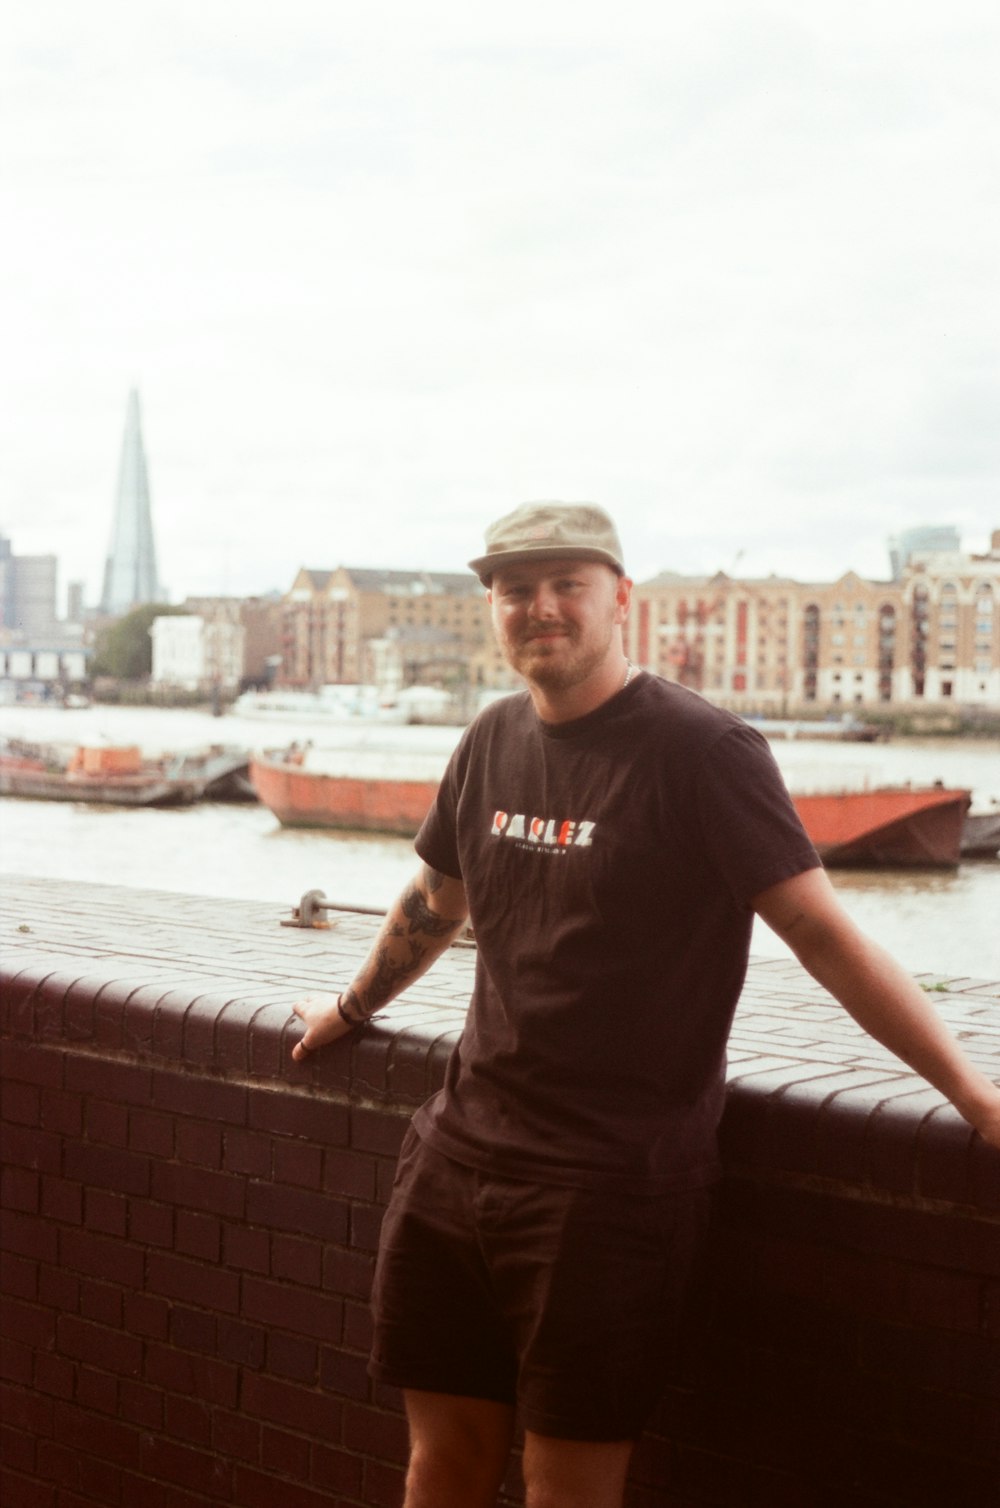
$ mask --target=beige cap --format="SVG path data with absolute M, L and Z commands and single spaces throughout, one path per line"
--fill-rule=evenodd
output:
M 529 561 L 565 558 L 594 560 L 605 563 L 624 576 L 623 553 L 616 529 L 610 517 L 602 508 L 590 503 L 547 502 L 526 503 L 488 527 L 485 537 L 486 554 L 470 561 L 469 566 L 487 587 L 495 570 L 506 564 Z

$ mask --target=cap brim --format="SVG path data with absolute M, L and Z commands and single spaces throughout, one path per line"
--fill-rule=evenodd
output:
M 547 545 L 534 548 L 523 548 L 495 553 L 476 558 L 468 562 L 469 568 L 477 575 L 484 585 L 488 585 L 494 573 L 503 566 L 549 560 L 587 560 L 608 565 L 620 575 L 625 575 L 623 564 L 610 552 L 597 547 L 577 546 L 557 546 Z

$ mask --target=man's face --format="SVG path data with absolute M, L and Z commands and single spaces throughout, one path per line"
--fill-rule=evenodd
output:
M 488 595 L 497 640 L 508 662 L 527 680 L 548 691 L 567 690 L 582 683 L 619 651 L 614 630 L 624 621 L 628 607 L 631 583 L 608 566 L 592 561 L 558 560 L 506 565 L 495 572 Z

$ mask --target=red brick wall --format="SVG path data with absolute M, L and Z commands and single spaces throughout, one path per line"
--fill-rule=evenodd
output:
M 792 1508 L 848 1504 L 874 1508 L 982 1508 L 1000 1498 L 1000 1162 L 951 1110 L 906 1105 L 913 1093 L 876 1104 L 825 1105 L 825 1087 L 792 1094 L 739 1085 L 730 1090 L 724 1133 L 728 1170 L 722 1189 L 704 1316 L 683 1369 L 635 1461 L 633 1508 L 687 1503 Z
M 294 1091 L 235 1084 L 57 1045 L 16 1041 L 4 1047 L 3 1295 L 4 1301 L 3 1502 L 7 1505 L 133 1504 L 178 1507 L 206 1503 L 310 1505 L 396 1502 L 405 1434 L 399 1414 L 371 1393 L 365 1365 L 368 1330 L 366 1299 L 381 1210 L 404 1118 Z
M 238 964 L 235 939 L 253 931 L 246 907 L 235 908 L 224 972 L 239 992 L 196 974 L 210 951 L 193 923 L 171 966 L 160 902 L 159 956 L 136 971 L 123 946 L 47 952 L 35 935 L 3 972 L 3 1310 L 2 1485 L 3 1508 L 206 1508 L 215 1503 L 251 1508 L 398 1508 L 406 1439 L 397 1396 L 367 1379 L 367 1295 L 380 1219 L 407 1113 L 440 1078 L 469 961 L 459 954 L 443 969 L 437 1006 L 430 985 L 371 1035 L 300 1072 L 290 1068 L 288 1007 L 323 937 L 276 933 L 269 979 L 259 957 Z M 832 1094 L 839 1068 L 829 1050 L 811 1077 L 773 1066 L 774 1029 L 756 1056 L 741 1037 L 724 1132 L 727 1169 L 700 1323 L 633 1468 L 628 1508 L 751 1505 L 986 1505 L 1000 1474 L 1000 1161 L 913 1079 L 881 1070 Z M 784 982 L 787 1005 L 800 1019 L 810 1004 Z M 361 934 L 336 941 L 355 953 Z

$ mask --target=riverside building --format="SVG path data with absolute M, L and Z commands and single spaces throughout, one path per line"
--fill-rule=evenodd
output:
M 280 658 L 281 626 L 281 604 L 271 597 L 255 598 L 200 597 L 187 599 L 181 612 L 155 618 L 152 623 L 152 682 L 189 691 L 211 691 L 234 692 L 248 684 L 267 685 L 272 667 Z
M 777 576 L 742 581 L 720 572 L 709 578 L 666 573 L 636 586 L 627 631 L 627 651 L 635 663 L 731 707 L 782 711 L 792 706 L 845 707 L 944 702 L 1000 707 L 1000 531 L 994 532 L 989 551 L 981 556 L 953 550 L 913 550 L 905 559 L 898 579 L 871 582 L 850 571 L 833 583 L 803 583 Z
M 756 710 L 778 715 L 795 708 L 840 709 L 942 703 L 1000 707 L 1000 529 L 985 554 L 967 554 L 953 547 L 954 531 L 915 530 L 893 543 L 897 578 L 869 581 L 851 570 L 832 583 L 804 583 L 782 576 L 740 580 L 722 571 L 707 577 L 665 572 L 635 585 L 625 648 L 634 663 L 737 710 Z M 310 690 L 325 684 L 373 684 L 390 693 L 415 684 L 502 691 L 520 684 L 496 649 L 483 590 L 473 575 L 339 567 L 335 570 L 301 569 L 281 602 L 281 685 Z
M 366 569 L 341 566 L 331 572 L 301 568 L 283 602 L 281 683 L 289 687 L 315 688 L 323 684 L 373 683 L 390 692 L 416 684 L 500 689 L 516 684 L 493 640 L 488 607 L 480 584 L 472 574 Z

